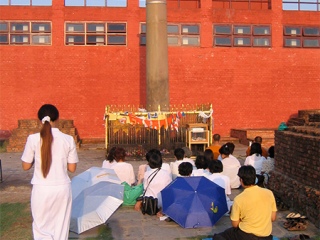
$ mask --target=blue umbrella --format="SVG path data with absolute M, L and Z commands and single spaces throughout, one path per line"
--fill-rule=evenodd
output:
M 228 210 L 226 200 L 225 189 L 206 178 L 202 176 L 198 177 L 179 177 L 177 178 L 165 188 L 161 191 L 162 197 L 162 211 L 182 227 L 185 228 L 212 227 Z

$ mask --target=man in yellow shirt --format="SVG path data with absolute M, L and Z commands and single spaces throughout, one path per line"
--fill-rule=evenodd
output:
M 232 227 L 219 234 L 215 234 L 212 238 L 215 240 L 272 240 L 272 222 L 276 220 L 276 211 L 277 211 L 275 199 L 273 193 L 269 190 L 255 185 L 256 174 L 255 169 L 249 165 L 240 167 L 238 174 L 241 184 L 244 189 L 244 191 L 235 197 L 230 216 L 232 225 Z

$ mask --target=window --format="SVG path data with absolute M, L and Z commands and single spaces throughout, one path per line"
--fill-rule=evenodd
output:
M 0 6 L 3 5 L 21 6 L 52 6 L 52 0 L 0 0 Z
M 199 46 L 200 44 L 200 28 L 199 24 L 182 24 L 168 23 L 167 26 L 168 46 Z M 140 45 L 146 45 L 146 25 L 145 23 L 141 23 L 140 28 Z
M 213 44 L 214 46 L 237 47 L 271 47 L 271 33 L 270 26 L 250 25 L 227 25 L 219 24 L 213 26 L 213 31 L 214 35 L 213 37 L 214 41 Z
M 96 7 L 127 7 L 127 0 L 65 0 L 65 6 L 79 6 Z
M 146 0 L 139 0 L 139 7 L 144 7 L 145 9 L 146 5 Z
M 97 23 L 91 22 L 87 23 L 66 23 L 66 45 L 126 45 L 126 23 L 111 23 L 99 22 Z
M 286 47 L 301 48 L 299 47 L 308 48 L 320 48 L 320 26 L 284 26 L 284 32 L 283 30 L 284 38 L 284 46 Z
M 261 10 L 266 10 L 271 9 L 271 0 L 212 0 L 212 8 L 215 9 L 240 9 Z
M 282 3 L 282 8 L 283 10 L 294 11 L 320 11 L 320 1 L 318 0 L 283 0 Z
M 47 22 L 0 22 L 0 44 L 3 45 L 51 45 L 51 23 Z

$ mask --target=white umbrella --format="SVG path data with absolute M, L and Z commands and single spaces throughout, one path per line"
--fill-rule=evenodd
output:
M 98 167 L 92 167 L 87 170 L 72 178 L 71 184 L 72 186 L 72 198 L 74 199 L 85 189 L 99 182 L 104 181 L 112 182 L 114 183 L 121 184 L 121 181 L 113 169 L 102 168 Z
M 106 181 L 102 181 L 91 186 L 86 188 L 73 200 L 72 206 L 70 227 L 70 231 L 75 232 L 78 234 L 104 223 L 117 209 L 123 202 L 123 198 L 124 186 L 120 184 L 113 183 Z

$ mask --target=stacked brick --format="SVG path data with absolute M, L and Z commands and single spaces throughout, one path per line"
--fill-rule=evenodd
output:
M 22 152 L 24 148 L 28 135 L 39 132 L 41 128 L 41 124 L 39 120 L 33 119 L 25 119 L 23 120 L 18 120 L 18 128 L 14 129 L 8 143 L 7 148 L 7 152 Z M 58 128 L 64 133 L 71 135 L 74 139 L 78 148 L 80 143 L 78 137 L 76 128 L 74 127 L 73 120 L 61 120 L 63 119 L 59 120 L 59 124 Z
M 320 129 L 314 125 L 315 121 L 314 120 L 312 125 L 306 124 L 312 119 L 305 119 L 305 126 L 292 126 L 286 131 L 275 131 L 275 168 L 269 182 L 269 188 L 274 191 L 275 195 L 280 197 L 286 204 L 302 214 L 306 215 L 319 229 L 320 227 Z

